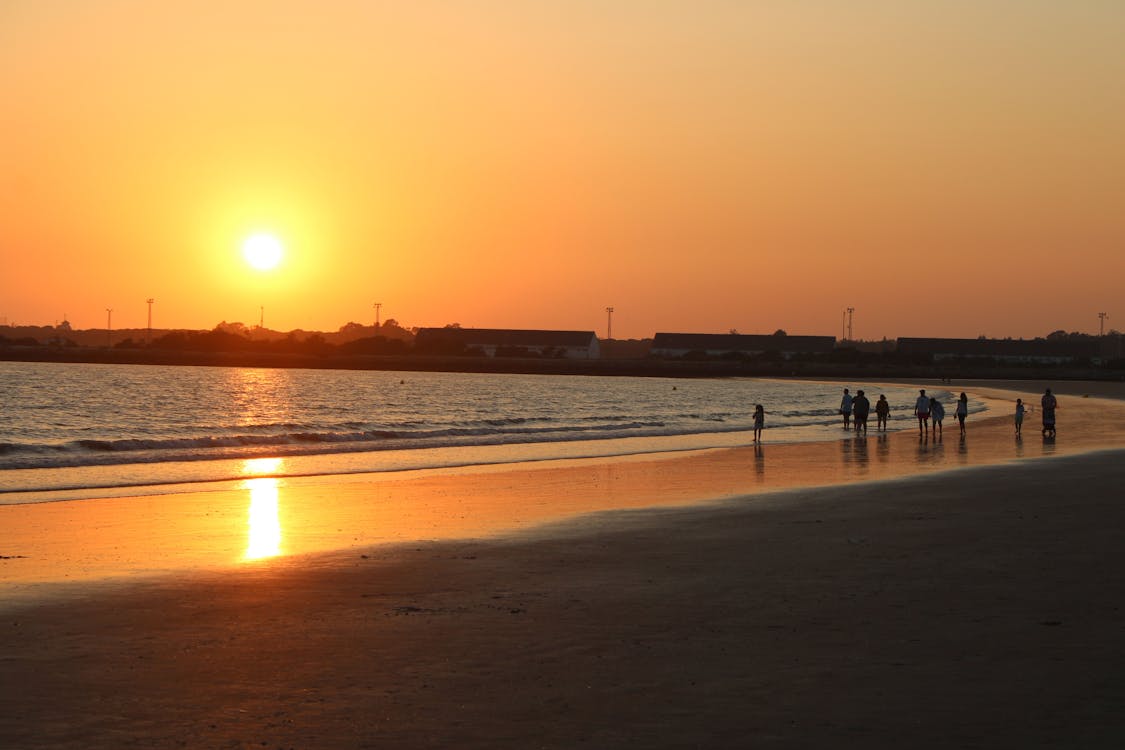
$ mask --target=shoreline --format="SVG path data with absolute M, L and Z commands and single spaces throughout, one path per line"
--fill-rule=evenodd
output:
M 169 514 L 143 499 L 96 501 L 97 513 L 66 514 L 63 502 L 0 515 L 7 541 L 25 537 L 87 579 L 57 586 L 11 586 L 11 574 L 35 559 L 0 560 L 7 592 L 0 651 L 6 674 L 0 744 L 21 748 L 214 747 L 412 748 L 581 747 L 1118 747 L 1125 740 L 1123 611 L 1114 594 L 1125 586 L 1124 507 L 1119 498 L 1125 472 L 1125 402 L 1067 397 L 1060 407 L 1059 439 L 1042 441 L 1031 417 L 1020 448 L 1005 414 L 972 422 L 964 444 L 953 431 L 937 443 L 903 432 L 824 444 L 766 445 L 657 460 L 616 461 L 379 482 L 329 482 L 278 495 L 282 519 L 307 546 L 284 556 L 231 563 L 254 543 L 246 534 L 253 492 L 212 493 Z M 194 567 L 174 554 L 196 537 L 207 555 Z M 126 575 L 100 576 L 98 557 Z
M 1125 402 L 1085 398 L 1061 409 L 1063 440 L 1040 440 L 1031 414 L 1024 440 L 1012 439 L 1009 418 L 998 413 L 1015 393 L 981 388 L 973 396 L 990 402 L 991 416 L 970 420 L 966 440 L 959 439 L 955 418 L 949 418 L 951 435 L 920 440 L 912 428 L 857 437 L 853 432 L 829 442 L 769 443 L 769 428 L 761 445 L 477 465 L 383 473 L 332 474 L 287 478 L 254 477 L 235 482 L 222 482 L 171 494 L 146 494 L 130 488 L 118 495 L 56 502 L 0 505 L 0 524 L 6 531 L 0 562 L 0 592 L 33 598 L 43 585 L 178 574 L 198 569 L 244 569 L 253 557 L 267 563 L 420 539 L 488 538 L 520 533 L 535 526 L 607 510 L 701 505 L 724 499 L 783 490 L 874 481 L 959 468 L 1081 453 L 1125 446 Z M 270 546 L 261 553 L 262 534 L 270 534 Z M 1105 409 L 1117 410 L 1117 419 L 1101 417 Z
M 266 476 L 291 481 L 360 475 L 392 477 L 406 473 L 435 470 L 476 471 L 493 467 L 526 466 L 574 459 L 604 461 L 682 454 L 697 451 L 748 447 L 753 445 L 751 429 L 732 431 L 519 443 L 500 442 L 475 445 L 410 448 L 303 451 L 259 454 L 243 457 L 184 459 L 155 462 L 99 463 L 3 469 L 7 479 L 44 472 L 70 472 L 84 477 L 69 482 L 87 482 L 36 488 L 0 488 L 0 505 L 173 494 L 231 488 L 250 476 Z M 851 437 L 849 433 L 840 434 L 836 425 L 769 426 L 769 444 L 833 442 Z M 1096 383 L 1082 386 L 1082 394 L 1125 398 L 1125 387 Z M 970 413 L 971 421 L 988 418 L 997 405 L 996 400 L 978 396 L 986 411 Z M 247 466 L 280 462 L 283 466 L 248 475 Z M 914 386 L 914 381 L 868 383 L 867 388 Z M 215 476 L 197 479 L 200 464 L 224 467 L 210 471 Z M 890 432 L 909 430 L 912 419 L 900 418 Z M 927 387 L 951 392 L 952 386 L 944 383 Z M 786 382 L 772 378 L 755 379 L 764 382 Z M 848 381 L 805 381 L 828 384 Z M 824 435 L 836 428 L 836 437 Z M 43 483 L 29 477 L 28 483 Z

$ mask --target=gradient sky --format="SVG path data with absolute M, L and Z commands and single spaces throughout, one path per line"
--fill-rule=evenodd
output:
M 1103 310 L 1111 327 L 1125 329 L 1125 7 L 1119 0 L 690 0 L 508 0 L 373 2 L 338 0 L 3 0 L 0 4 L 0 322 L 103 327 L 112 307 L 114 328 L 144 327 L 149 296 L 156 327 L 210 328 L 222 320 L 256 323 L 263 305 L 268 328 L 333 330 L 350 321 L 373 323 L 373 302 L 404 325 L 593 329 L 605 336 L 606 306 L 614 306 L 614 337 L 646 337 L 657 331 L 840 334 L 843 308 L 853 306 L 855 336 L 1040 336 L 1059 328 L 1095 332 Z M 238 254 L 242 239 L 256 231 L 274 232 L 287 247 L 284 265 L 268 273 L 251 270 Z

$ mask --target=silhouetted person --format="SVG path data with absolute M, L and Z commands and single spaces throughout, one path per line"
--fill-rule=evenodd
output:
M 844 430 L 848 430 L 853 409 L 853 397 L 849 394 L 849 390 L 845 387 L 839 410 L 843 417 Z
M 1016 437 L 1020 437 L 1025 413 L 1025 407 L 1021 399 L 1018 398 L 1016 403 L 1015 412 L 1015 433 Z
M 920 394 L 915 403 L 914 411 L 919 423 L 920 436 L 924 435 L 927 431 L 929 418 L 930 400 L 926 395 L 925 389 L 921 389 Z
M 764 426 L 764 407 L 760 404 L 756 404 L 753 416 L 754 430 L 753 428 L 754 442 L 756 443 L 760 442 L 763 428 Z
M 930 398 L 930 405 L 931 427 L 935 437 L 942 434 L 943 427 L 944 409 L 943 405 L 935 398 Z
M 877 430 L 886 431 L 889 414 L 889 405 L 884 394 L 881 394 L 875 406 L 875 410 L 877 417 Z
M 1043 429 L 1042 434 L 1047 437 L 1055 437 L 1056 431 L 1056 424 L 1055 411 L 1057 407 L 1057 400 L 1048 387 L 1041 400 L 1042 418 Z
M 853 400 L 853 407 L 855 422 L 855 428 L 857 435 L 862 428 L 864 436 L 867 432 L 867 423 L 870 410 L 870 402 L 866 397 L 863 390 L 858 390 L 856 397 Z
M 964 437 L 966 430 L 965 425 L 965 421 L 968 411 L 968 398 L 966 393 L 962 392 L 958 400 L 956 407 L 955 414 L 958 420 L 960 428 L 960 434 Z

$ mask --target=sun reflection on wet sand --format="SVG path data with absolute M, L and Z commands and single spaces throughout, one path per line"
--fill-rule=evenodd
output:
M 272 477 L 257 476 L 243 481 L 243 487 L 249 491 L 250 501 L 247 517 L 247 545 L 244 555 L 244 560 L 257 560 L 282 555 L 282 531 L 279 513 L 279 480 Z M 243 468 L 243 474 L 259 475 L 276 472 L 283 464 L 282 458 L 247 460 Z
M 244 560 L 255 560 L 281 555 L 282 533 L 278 509 L 278 480 L 273 478 L 256 478 L 245 480 L 244 485 L 250 492 L 250 503 L 248 513 L 248 540 Z
M 284 459 L 280 458 L 256 458 L 243 461 L 242 474 L 257 477 L 261 477 L 271 475 L 276 473 L 284 467 Z

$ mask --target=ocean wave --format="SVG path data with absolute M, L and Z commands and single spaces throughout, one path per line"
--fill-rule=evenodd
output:
M 573 419 L 513 417 L 451 421 L 441 424 L 414 421 L 399 429 L 370 429 L 369 424 L 350 420 L 339 425 L 369 429 L 320 430 L 289 422 L 273 422 L 274 430 L 264 431 L 261 424 L 232 434 L 209 434 L 181 437 L 80 438 L 59 444 L 0 442 L 0 469 L 74 466 L 255 455 L 270 450 L 292 454 L 353 450 L 348 446 L 361 445 L 361 450 L 379 450 L 384 443 L 398 448 L 431 447 L 475 442 L 480 444 L 595 439 L 611 436 L 668 436 L 739 431 L 752 428 L 745 415 L 725 413 L 690 413 L 646 418 L 635 415 L 589 415 Z M 799 427 L 829 424 L 837 419 L 836 412 L 817 409 L 779 413 L 770 418 L 771 426 Z M 277 431 L 281 425 L 292 429 Z
M 324 456 L 323 463 L 392 464 L 395 450 L 419 454 L 432 449 L 522 445 L 511 454 L 555 443 L 590 444 L 582 448 L 559 449 L 555 453 L 602 450 L 593 442 L 625 438 L 689 438 L 693 444 L 727 433 L 747 432 L 752 428 L 749 404 L 764 402 L 769 429 L 794 427 L 813 434 L 838 420 L 835 395 L 826 397 L 820 385 L 730 380 L 664 383 L 626 378 L 481 377 L 452 374 L 415 374 L 410 377 L 419 386 L 396 404 L 360 387 L 384 381 L 397 383 L 401 375 L 301 370 L 270 372 L 268 381 L 232 377 L 236 368 L 177 370 L 175 379 L 162 370 L 18 365 L 24 376 L 1 382 L 6 412 L 0 428 L 0 487 L 81 483 L 79 478 L 94 473 L 118 482 L 137 473 L 160 477 L 159 463 L 191 462 L 187 475 L 209 476 L 217 470 L 200 462 L 216 461 L 215 467 L 258 457 Z M 886 389 L 893 403 L 914 399 L 910 389 Z M 130 376 L 129 390 L 114 390 L 122 372 Z M 37 378 L 52 385 L 48 389 L 23 387 Z M 353 455 L 366 452 L 382 455 L 369 460 Z M 673 397 L 665 386 L 681 387 Z
M 5 449 L 0 456 L 0 469 L 58 468 L 93 465 L 206 460 L 220 458 L 248 457 L 270 453 L 288 455 L 437 447 L 472 444 L 555 442 L 635 435 L 676 434 L 662 421 L 637 421 L 607 424 L 527 426 L 511 419 L 504 427 L 491 426 L 476 422 L 475 426 L 444 427 L 406 432 L 398 431 L 368 430 L 353 432 L 292 432 L 270 435 L 247 434 L 164 439 L 81 439 L 58 445 L 4 443 Z

